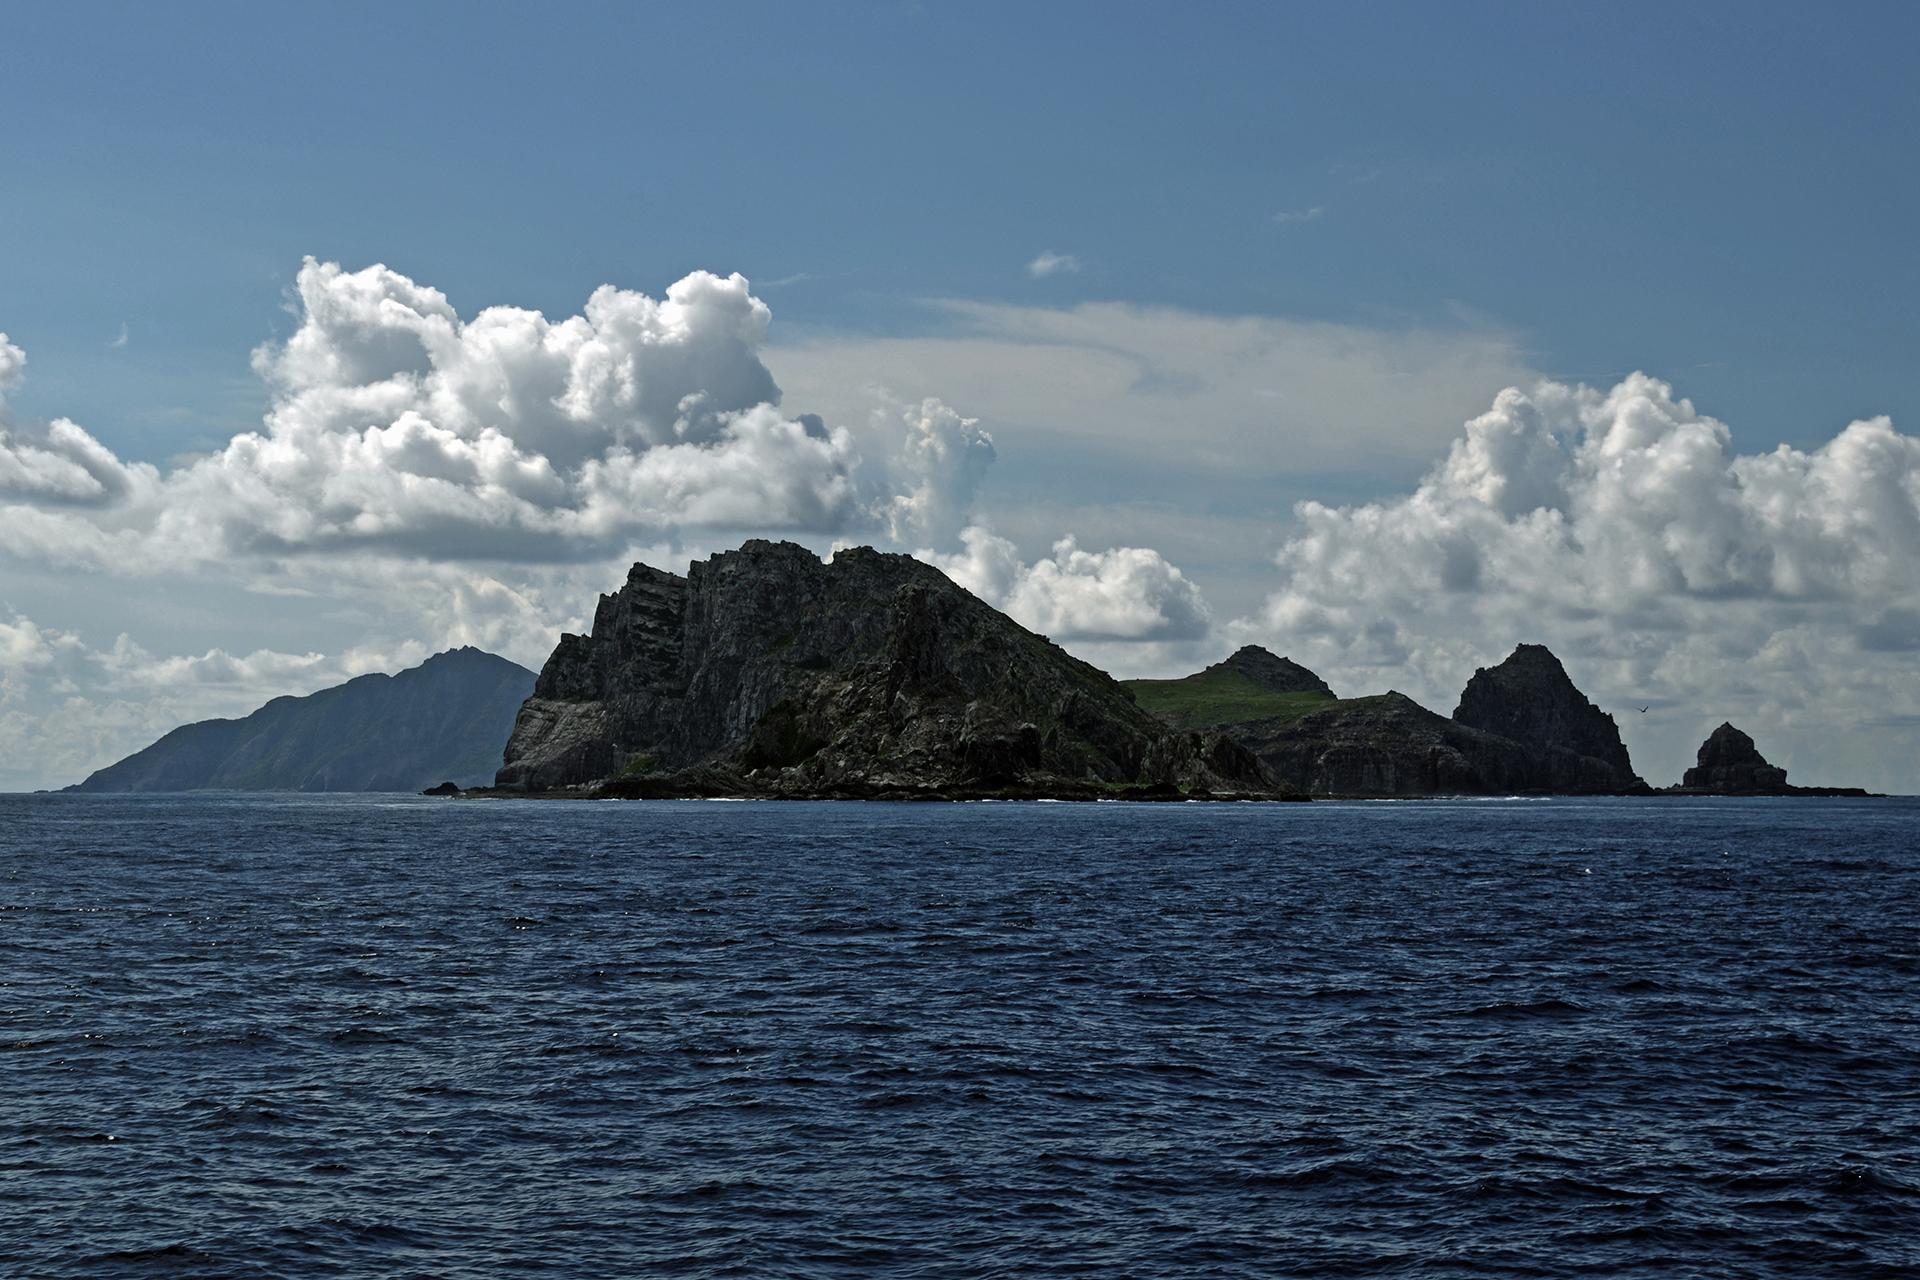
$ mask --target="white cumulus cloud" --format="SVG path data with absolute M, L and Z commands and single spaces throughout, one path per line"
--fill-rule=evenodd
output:
M 21 380 L 26 363 L 25 351 L 12 343 L 4 332 L 0 332 L 0 391 L 15 385 Z
M 1060 640 L 1191 640 L 1205 636 L 1211 624 L 1210 612 L 1197 586 L 1152 549 L 1123 547 L 1100 552 L 1081 551 L 1071 535 L 1053 544 L 1053 556 L 1025 565 L 1014 543 L 974 525 L 960 534 L 965 550 L 948 556 L 924 549 L 914 554 L 1030 629 Z
M 908 546 L 918 537 L 947 545 L 961 532 L 973 510 L 975 496 L 996 456 L 991 435 L 979 428 L 977 419 L 965 418 L 939 400 L 931 397 L 900 410 L 890 400 L 872 414 L 872 434 L 891 443 L 888 474 L 884 481 L 891 493 L 876 505 L 893 541 Z
M 58 505 L 99 503 L 125 495 L 137 480 L 157 477 L 150 467 L 142 474 L 128 468 L 80 427 L 62 417 L 40 431 L 22 432 L 4 398 L 0 396 L 0 502 L 29 500 Z M 0 392 L 21 382 L 27 361 L 24 352 L 0 332 Z
M 274 395 L 263 429 L 164 476 L 147 464 L 124 464 L 79 427 L 61 419 L 40 439 L 0 439 L 0 544 L 15 554 L 134 571 L 251 556 L 371 548 L 436 557 L 567 559 L 684 527 L 831 532 L 859 519 L 853 473 L 859 462 L 850 433 L 778 413 L 779 390 L 758 356 L 770 314 L 741 277 L 696 272 L 668 288 L 664 301 L 603 285 L 578 315 L 553 323 L 536 311 L 494 306 L 464 323 L 439 292 L 379 265 L 355 272 L 309 259 L 297 278 L 301 326 L 283 345 L 260 348 L 253 361 Z M 0 356 L 0 376 L 16 379 L 25 357 L 10 344 Z
M 1389 681 L 1446 711 L 1474 666 L 1498 660 L 1519 640 L 1549 642 L 1610 710 L 1656 706 L 1649 722 L 1635 708 L 1621 719 L 1644 770 L 1656 781 L 1672 781 L 1710 727 L 1731 717 L 1808 782 L 1862 777 L 1880 785 L 1913 785 L 1911 764 L 1890 769 L 1860 727 L 1877 723 L 1893 732 L 1920 708 L 1920 634 L 1903 624 L 1920 610 L 1920 440 L 1898 433 L 1885 418 L 1854 423 L 1821 448 L 1736 456 L 1728 429 L 1652 378 L 1635 374 L 1607 392 L 1555 383 L 1504 391 L 1409 496 L 1348 507 L 1299 503 L 1298 528 L 1277 556 L 1285 581 L 1261 616 L 1234 629 L 1283 644 L 1354 693 Z

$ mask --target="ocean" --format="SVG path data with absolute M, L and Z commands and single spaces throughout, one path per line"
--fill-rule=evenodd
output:
M 449 801 L 407 796 L 201 795 L 0 797 L 0 1274 L 22 1277 L 1201 1277 L 1304 1276 L 1905 1277 L 1920 1274 L 1920 800 L 1554 799 L 1245 804 L 845 804 Z

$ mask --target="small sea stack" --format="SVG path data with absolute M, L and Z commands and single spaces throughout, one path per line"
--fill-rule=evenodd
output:
M 1771 764 L 1759 751 L 1751 737 L 1728 722 L 1722 722 L 1698 749 L 1696 766 L 1686 771 L 1680 786 L 1667 789 L 1673 794 L 1746 796 L 1769 795 L 1864 796 L 1870 793 L 1858 788 L 1799 787 L 1787 784 L 1787 770 Z

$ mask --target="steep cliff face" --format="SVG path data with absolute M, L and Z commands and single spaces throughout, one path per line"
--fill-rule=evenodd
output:
M 520 714 L 495 786 L 525 792 L 602 786 L 609 794 L 885 795 L 960 789 L 1052 794 L 1079 788 L 1133 784 L 1235 791 L 1268 791 L 1274 784 L 1250 753 L 1218 734 L 1171 734 L 1110 677 L 1022 628 L 920 561 L 867 548 L 844 549 L 826 564 L 802 546 L 756 540 L 691 566 L 685 578 L 636 564 L 622 590 L 600 599 L 591 636 L 563 636 Z
M 1533 789 L 1565 793 L 1597 793 L 1646 791 L 1646 784 L 1635 775 L 1614 719 L 1594 706 L 1573 684 L 1558 659 L 1545 646 L 1521 644 L 1500 666 L 1478 669 L 1463 692 L 1453 718 L 1457 723 L 1523 744 L 1539 754 Z

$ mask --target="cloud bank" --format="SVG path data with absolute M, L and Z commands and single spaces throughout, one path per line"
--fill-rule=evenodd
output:
M 1920 709 L 1920 440 L 1897 433 L 1885 417 L 1853 424 L 1820 449 L 1736 456 L 1728 429 L 1652 378 L 1636 374 L 1607 392 L 1549 382 L 1502 392 L 1409 496 L 1350 507 L 1299 503 L 1296 532 L 1277 554 L 1283 582 L 1261 615 L 1233 628 L 1290 650 L 1354 693 L 1393 684 L 1446 712 L 1474 666 L 1499 660 L 1518 641 L 1547 641 L 1610 710 L 1650 704 L 1660 711 L 1651 724 L 1621 716 L 1637 758 L 1655 782 L 1672 781 L 1712 724 L 1731 717 L 1810 781 L 1856 780 L 1911 787 L 1912 764 L 1874 758 L 1893 738 L 1846 743 L 1862 725 L 1896 731 Z
M 1528 384 L 1538 377 L 1506 335 L 1477 330 L 1408 329 L 1396 331 L 1261 317 L 1203 315 L 1176 309 L 1093 302 L 1066 310 L 948 301 L 940 305 L 960 330 L 948 335 L 905 337 L 818 337 L 768 348 L 765 357 L 794 401 L 834 419 L 852 421 L 865 414 L 875 384 L 909 400 L 932 394 L 980 419 L 1002 444 L 1042 441 L 1164 479 L 1191 474 L 1226 483 L 1357 471 L 1377 485 L 1384 468 L 1413 481 L 1473 413 L 1504 387 Z
M 284 345 L 257 350 L 253 363 L 274 393 L 263 431 L 237 435 L 224 449 L 163 476 L 151 465 L 122 463 L 78 427 L 62 419 L 39 441 L 8 439 L 0 453 L 0 490 L 15 501 L 0 508 L 0 544 L 17 555 L 84 562 L 112 571 L 147 571 L 157 564 L 365 548 L 445 558 L 563 560 L 688 527 L 832 532 L 858 521 L 852 436 L 778 412 L 778 388 L 757 356 L 770 315 L 741 278 L 697 272 L 671 286 L 663 301 L 608 286 L 595 291 L 581 314 L 556 323 L 533 311 L 496 306 L 463 323 L 440 293 L 379 265 L 354 273 L 309 259 L 297 278 L 301 325 Z M 53 512 L 51 503 L 95 508 Z
M 272 398 L 261 428 L 169 470 L 120 458 L 70 419 L 23 427 L 0 398 L 0 552 L 27 573 L 115 578 L 109 591 L 137 630 L 147 613 L 175 613 L 165 582 L 245 587 L 264 614 L 298 612 L 326 633 L 312 642 L 347 658 L 263 648 L 236 659 L 217 643 L 197 656 L 155 657 L 130 633 L 104 648 L 18 615 L 0 639 L 0 688 L 10 700 L 0 741 L 37 767 L 83 775 L 186 719 L 244 712 L 281 693 L 304 693 L 367 669 L 390 669 L 465 642 L 538 666 L 560 629 L 586 626 L 585 609 L 638 558 L 673 568 L 751 535 L 792 536 L 815 546 L 873 540 L 985 566 L 972 577 L 1027 621 L 1066 637 L 1120 643 L 1204 634 L 1208 612 L 1194 585 L 1151 550 L 1080 551 L 1070 539 L 1034 566 L 1020 563 L 1011 543 L 972 533 L 977 495 L 997 455 L 991 434 L 937 398 L 880 398 L 852 429 L 780 409 L 781 390 L 762 358 L 771 314 L 740 275 L 688 274 L 657 299 L 605 285 L 576 314 L 556 321 L 532 310 L 493 306 L 464 321 L 439 291 L 381 265 L 354 271 L 308 258 L 294 285 L 295 332 L 252 356 Z M 20 382 L 27 355 L 0 334 L 0 392 Z

